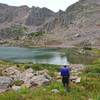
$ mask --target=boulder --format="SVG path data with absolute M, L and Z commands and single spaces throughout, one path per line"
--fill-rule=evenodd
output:
M 38 85 L 38 84 L 32 81 L 31 83 L 31 87 L 37 87 Z
M 19 71 L 16 67 L 15 65 L 14 67 L 10 67 L 4 70 L 3 73 L 6 73 L 4 74 L 12 78 L 16 81 L 17 80 L 21 80 L 25 82 L 23 83 L 30 83 L 30 79 L 34 76 L 33 73 L 34 72 L 32 68 L 30 68 L 26 70 L 23 72 Z
M 51 92 L 55 93 L 59 93 L 60 91 L 57 89 L 52 89 Z
M 81 77 L 75 76 L 71 76 L 70 79 L 72 82 L 79 83 L 81 82 Z
M 21 80 L 23 80 L 25 84 L 30 84 L 30 80 L 34 77 L 33 71 L 34 72 L 32 68 L 30 68 L 26 70 L 22 73 L 21 74 Z
M 75 83 L 80 83 L 81 81 L 81 77 L 78 77 L 75 81 Z
M 55 79 L 58 80 L 62 78 L 61 75 L 61 73 L 59 72 L 55 72 L 54 75 L 55 75 Z
M 28 68 L 28 69 L 23 72 L 25 73 L 33 73 L 35 71 L 31 68 Z
M 39 85 L 40 86 L 44 84 L 45 85 L 49 84 L 50 82 L 49 78 L 48 80 L 44 75 L 37 75 L 39 76 L 34 76 L 31 80 L 31 84 L 33 82 Z
M 76 38 L 82 36 L 78 33 L 73 36 Z
M 0 89 L 0 93 L 5 92 L 9 89 Z
M 22 73 L 21 76 L 21 80 L 25 81 L 23 82 L 26 83 L 30 83 L 30 81 L 34 75 L 32 74 L 34 73 Z
M 10 67 L 6 69 L 3 71 L 6 75 L 10 77 L 14 80 L 16 84 L 15 84 L 17 87 L 17 83 L 18 84 L 22 81 L 24 82 L 21 84 L 26 86 L 24 87 L 29 87 L 40 86 L 44 84 L 44 85 L 48 85 L 52 79 L 53 78 L 48 75 L 48 70 L 37 71 L 33 72 L 35 71 L 31 68 L 28 69 L 23 72 L 22 72 L 18 70 L 17 70 L 16 66 L 14 67 Z M 16 90 L 15 88 L 18 88 L 16 87 L 14 86 L 13 88 Z
M 44 69 L 45 70 L 38 71 L 39 76 L 40 75 L 43 75 L 48 73 L 48 70 Z
M 12 85 L 13 81 L 12 78 L 4 76 L 0 76 L 0 92 L 4 92 L 9 89 Z
M 0 76 L 4 75 L 2 73 L 2 72 L 4 69 L 4 68 L 0 66 Z
M 84 65 L 80 64 L 71 64 L 70 66 L 72 74 L 73 72 L 77 73 L 75 72 L 80 72 L 84 70 Z
M 7 69 L 3 70 L 3 73 L 7 75 L 13 75 L 21 73 L 17 70 L 16 66 L 12 66 L 14 67 L 5 68 Z
M 46 73 L 45 75 L 44 73 L 44 77 L 49 80 L 52 80 L 52 77 Z
M 14 85 L 13 87 L 12 85 L 12 89 L 15 91 L 19 91 L 21 88 L 21 86 L 18 86 Z
M 17 70 L 16 66 L 11 67 L 7 68 L 1 72 L 3 73 L 3 74 L 8 76 L 14 79 L 15 80 L 20 80 L 21 76 L 21 72 L 18 70 Z

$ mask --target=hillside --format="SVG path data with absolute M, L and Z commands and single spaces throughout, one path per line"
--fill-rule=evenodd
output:
M 93 46 L 99 47 L 100 43 L 100 1 L 98 0 L 78 0 L 80 1 L 72 5 L 65 11 L 60 10 L 60 11 L 56 13 L 46 8 L 44 8 L 34 7 L 30 8 L 26 6 L 14 7 L 16 6 L 9 6 L 4 4 L 0 4 L 0 44 L 6 46 L 8 45 L 13 46 L 36 46 L 34 45 L 41 46 L 49 46 L 54 47 L 52 46 L 61 47 L 80 46 L 81 43 L 85 41 L 89 41 Z

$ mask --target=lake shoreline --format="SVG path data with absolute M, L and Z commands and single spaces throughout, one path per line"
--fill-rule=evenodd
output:
M 53 64 L 60 64 L 58 65 L 62 64 L 66 64 L 68 63 L 66 54 L 65 53 L 62 49 L 62 51 L 58 49 L 50 48 L 28 48 L 12 47 L 1 47 L 0 50 L 0 59 L 3 60 L 12 61 L 20 63 L 36 63 L 34 64 L 38 63 L 42 63 Z
M 56 48 L 60 49 L 61 47 L 61 49 L 65 48 L 63 49 L 67 48 L 65 49 L 70 48 L 77 48 L 79 47 L 71 46 L 59 46 L 61 45 L 57 46 L 53 45 L 41 46 L 9 46 L 11 45 L 6 46 L 0 45 L 0 47 L 13 47 L 26 48 Z
M 89 64 L 96 59 L 99 58 L 99 55 L 95 53 L 99 52 L 99 49 L 85 50 L 80 49 L 82 48 L 55 48 L 51 47 L 47 48 L 33 47 L 35 48 L 31 47 L 17 47 L 11 46 L 13 47 L 0 47 L 0 59 L 3 60 L 7 61 L 11 61 L 19 63 L 28 63 L 39 64 L 37 63 L 46 64 L 58 64 L 60 65 L 68 63 L 77 64 Z
M 56 48 L 60 49 L 61 47 L 61 49 L 74 48 L 82 48 L 80 46 L 68 45 L 36 45 L 38 46 L 32 45 L 34 46 L 30 45 L 19 45 L 13 44 L 15 45 L 6 44 L 8 45 L 3 44 L 1 45 L 0 46 L 1 47 L 14 47 L 27 48 Z M 100 49 L 100 46 L 91 46 L 91 48 Z

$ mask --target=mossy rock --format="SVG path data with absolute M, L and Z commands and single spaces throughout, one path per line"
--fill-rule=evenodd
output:
M 14 80 L 14 85 L 19 86 L 20 86 L 25 82 L 21 80 L 16 80 L 15 82 Z

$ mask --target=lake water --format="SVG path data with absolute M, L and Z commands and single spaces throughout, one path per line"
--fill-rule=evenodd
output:
M 37 63 L 50 64 L 54 64 L 61 65 L 66 64 L 68 63 L 66 55 L 64 52 L 60 52 L 59 50 L 55 49 L 44 49 L 40 48 L 42 49 L 38 48 L 27 48 L 11 47 L 0 47 L 0 59 L 2 60 L 13 61 L 19 63 Z

